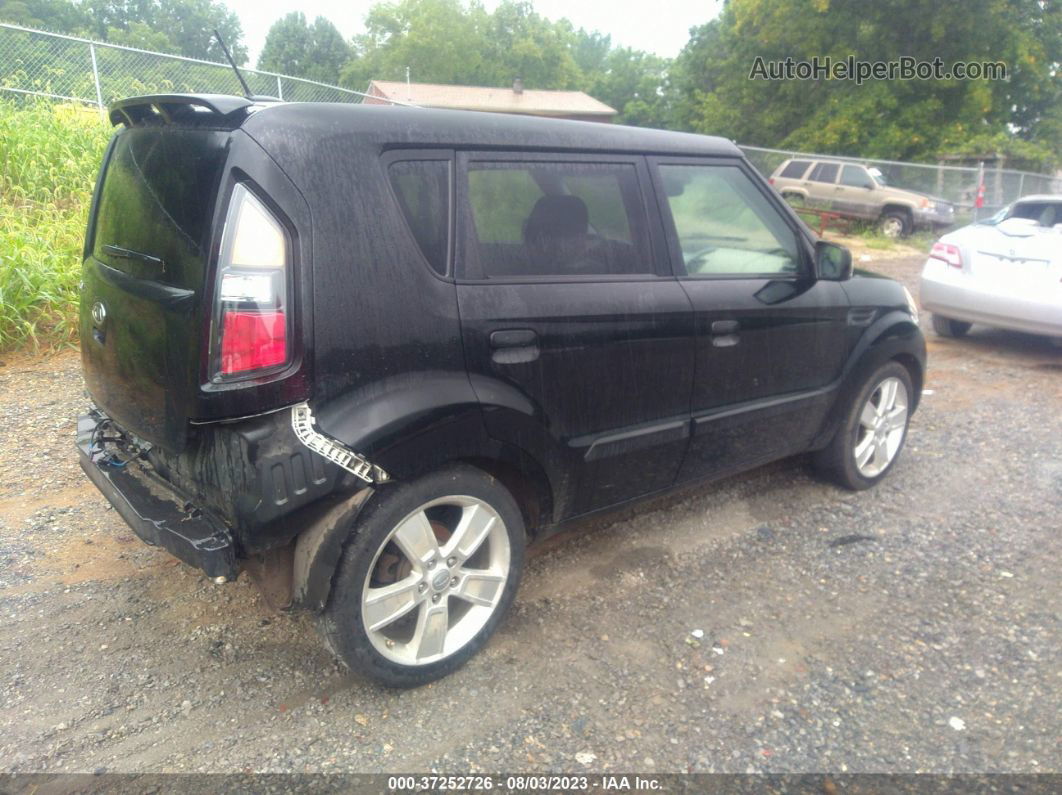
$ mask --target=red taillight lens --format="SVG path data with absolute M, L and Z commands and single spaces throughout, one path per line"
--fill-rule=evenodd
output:
M 223 233 L 218 265 L 215 311 L 214 372 L 217 377 L 254 375 L 257 371 L 279 368 L 289 361 L 291 352 L 288 344 L 290 313 L 286 313 L 288 302 L 288 267 L 290 243 L 287 232 L 269 209 L 244 184 L 238 184 L 233 191 Z
M 937 242 L 933 246 L 929 256 L 943 261 L 951 267 L 961 269 L 963 265 L 960 249 L 955 245 Z
M 282 365 L 287 360 L 286 319 L 283 311 L 264 312 L 229 310 L 223 313 L 221 340 L 221 374 L 230 375 Z

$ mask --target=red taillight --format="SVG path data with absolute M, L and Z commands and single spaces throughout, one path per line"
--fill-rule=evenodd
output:
M 951 267 L 961 269 L 963 265 L 960 249 L 955 245 L 938 242 L 933 245 L 929 256 L 943 261 Z
M 214 372 L 217 379 L 228 376 L 249 376 L 261 371 L 281 369 L 290 359 L 288 297 L 288 269 L 290 242 L 286 231 L 270 210 L 244 184 L 237 184 L 233 191 L 223 233 L 218 265 L 215 311 Z
M 282 365 L 287 360 L 286 319 L 283 311 L 262 312 L 251 311 L 228 310 L 223 312 L 221 342 L 221 374 L 230 375 Z
M 768 180 L 769 184 L 773 185 L 774 184 L 774 180 L 773 177 L 769 177 Z

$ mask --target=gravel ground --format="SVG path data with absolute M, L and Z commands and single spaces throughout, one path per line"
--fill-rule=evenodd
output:
M 73 448 L 74 419 L 85 404 L 76 354 L 6 357 L 0 375 L 0 772 L 468 771 L 647 772 L 1062 772 L 1059 567 L 1062 499 L 1062 351 L 1033 337 L 979 329 L 964 341 L 930 340 L 929 390 L 913 423 L 907 449 L 889 479 L 871 493 L 849 494 L 812 478 L 804 460 L 788 461 L 596 520 L 547 542 L 532 558 L 513 612 L 484 652 L 451 678 L 415 691 L 388 692 L 347 675 L 318 642 L 310 616 L 273 614 L 246 579 L 220 587 L 135 538 L 80 473 Z M 920 259 L 905 256 L 872 263 L 913 286 Z

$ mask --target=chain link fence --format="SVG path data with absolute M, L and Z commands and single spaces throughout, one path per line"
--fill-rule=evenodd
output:
M 978 218 L 985 217 L 1023 196 L 1038 194 L 1062 194 L 1062 178 L 1029 172 L 999 168 L 987 164 L 983 169 L 985 191 L 983 207 L 978 209 L 975 205 L 982 169 L 978 167 L 924 164 L 875 159 L 812 154 L 747 146 L 740 146 L 752 164 L 765 176 L 769 177 L 781 163 L 790 158 L 835 160 L 876 167 L 883 173 L 889 185 L 928 194 L 952 202 L 962 214 Z
M 242 89 L 230 65 L 108 44 L 81 38 L 44 32 L 0 22 L 0 91 L 82 103 L 103 109 L 113 100 L 124 97 L 157 93 L 196 93 L 243 94 Z M 290 76 L 250 69 L 240 68 L 253 94 L 272 96 L 289 101 L 360 103 L 365 95 L 361 92 Z

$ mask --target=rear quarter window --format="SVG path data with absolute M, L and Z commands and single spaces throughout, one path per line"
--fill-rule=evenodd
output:
M 392 186 L 401 209 L 411 232 L 431 268 L 442 276 L 447 272 L 449 228 L 450 164 L 449 160 L 410 160 L 391 163 L 388 170 Z

